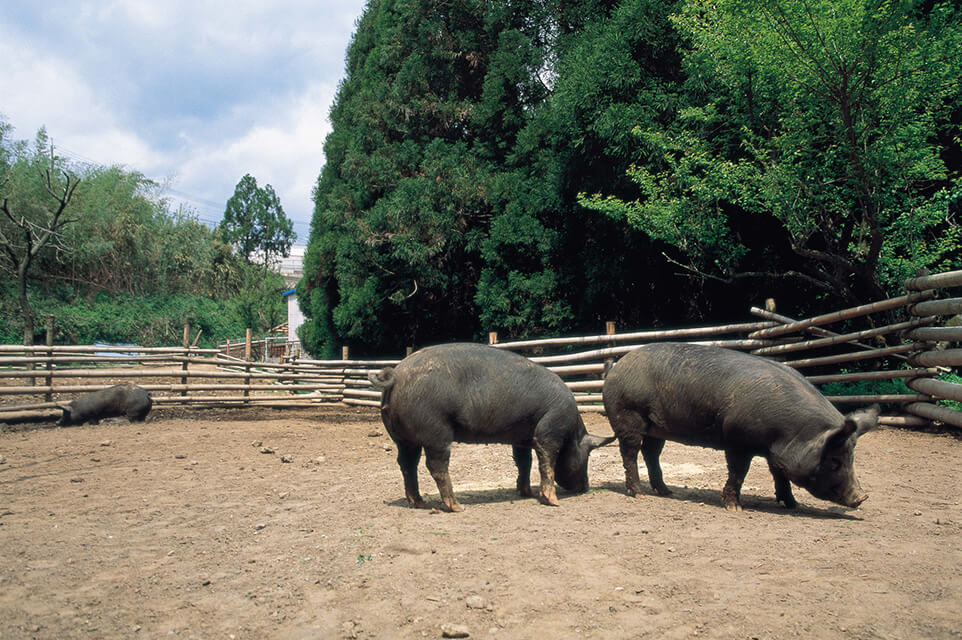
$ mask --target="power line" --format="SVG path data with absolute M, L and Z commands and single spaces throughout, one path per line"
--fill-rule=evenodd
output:
M 154 183 L 162 185 L 163 193 L 171 195 L 193 206 L 195 217 L 198 221 L 213 227 L 220 225 L 225 205 L 172 187 L 164 181 L 145 176 Z M 110 166 L 71 149 L 60 145 L 55 145 L 51 137 L 50 144 L 60 154 L 76 162 L 96 167 L 105 167 Z M 293 225 L 304 231 L 297 234 L 299 238 L 307 238 L 309 234 L 310 223 L 292 220 Z M 204 210 L 208 213 L 216 214 L 217 220 L 198 216 L 199 210 Z

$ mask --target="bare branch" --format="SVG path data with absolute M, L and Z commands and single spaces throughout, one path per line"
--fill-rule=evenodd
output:
M 785 279 L 802 280 L 824 291 L 833 291 L 831 284 L 802 272 L 790 270 L 781 273 L 775 272 L 753 271 L 737 272 L 724 277 L 704 272 L 693 266 L 684 264 L 674 259 L 663 252 L 662 254 L 667 261 L 685 270 L 688 274 L 678 274 L 705 279 L 712 280 L 726 284 L 731 284 L 738 280 L 755 279 L 783 280 Z

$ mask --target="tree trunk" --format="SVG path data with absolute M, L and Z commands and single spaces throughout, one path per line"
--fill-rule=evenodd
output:
M 31 347 L 34 343 L 34 315 L 28 299 L 26 283 L 27 277 L 27 271 L 29 267 L 29 260 L 23 260 L 19 266 L 17 271 L 18 283 L 18 295 L 24 327 L 24 333 L 23 344 Z

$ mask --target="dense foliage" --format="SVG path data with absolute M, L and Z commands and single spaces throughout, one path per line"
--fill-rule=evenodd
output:
M 943 3 L 864 0 L 753 3 L 748 0 L 576 0 L 482 1 L 371 0 L 357 25 L 324 147 L 326 160 L 315 190 L 315 211 L 299 298 L 308 320 L 301 337 L 314 354 L 331 354 L 338 343 L 376 351 L 498 332 L 507 337 L 577 330 L 598 331 L 605 319 L 636 326 L 744 316 L 747 306 L 777 292 L 781 308 L 802 314 L 818 304 L 858 303 L 883 297 L 918 268 L 959 268 L 961 184 L 959 14 Z
M 849 305 L 883 297 L 921 267 L 948 268 L 959 263 L 960 227 L 954 219 L 962 193 L 957 155 L 962 63 L 958 14 L 945 4 L 922 10 L 911 3 L 864 0 L 822 0 L 755 2 L 744 0 L 689 0 L 672 20 L 688 44 L 684 60 L 686 78 L 682 106 L 676 116 L 661 122 L 639 122 L 635 132 L 646 153 L 644 160 L 633 165 L 630 174 L 643 193 L 636 201 L 601 196 L 588 200 L 594 206 L 676 247 L 690 270 L 724 278 L 743 277 L 778 279 L 806 286 Z M 769 228 L 773 237 L 759 240 L 739 234 L 739 220 Z M 779 246 L 793 257 L 764 255 Z
M 28 308 L 34 316 L 55 315 L 58 343 L 125 342 L 152 345 L 176 344 L 181 340 L 184 320 L 190 320 L 196 329 L 203 329 L 201 345 L 243 336 L 247 326 L 259 333 L 281 322 L 285 314 L 282 298 L 283 282 L 279 276 L 247 262 L 219 235 L 185 212 L 171 210 L 159 186 L 138 173 L 120 167 L 74 166 L 56 154 L 43 130 L 32 143 L 13 139 L 9 127 L 0 121 L 0 198 L 13 216 L 0 216 L 0 234 L 9 239 L 0 258 L 0 318 L 0 342 L 21 342 L 27 332 L 34 341 L 42 341 L 46 321 L 35 322 L 31 332 L 18 297 L 16 270 L 19 256 L 27 249 L 18 221 L 42 234 L 49 225 L 50 211 L 57 200 L 48 192 L 67 182 L 75 186 L 61 219 L 66 223 L 33 256 L 26 275 Z

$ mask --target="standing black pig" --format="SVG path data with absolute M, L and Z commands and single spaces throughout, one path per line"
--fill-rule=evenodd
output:
M 540 500 L 549 505 L 558 505 L 554 482 L 571 491 L 582 492 L 588 488 L 587 466 L 590 450 L 614 440 L 588 435 L 572 394 L 556 374 L 518 354 L 476 344 L 448 344 L 425 348 L 407 357 L 395 368 L 390 367 L 369 375 L 371 382 L 382 390 L 381 413 L 384 426 L 398 448 L 397 460 L 401 470 L 408 502 L 417 507 L 425 506 L 418 487 L 417 468 L 423 448 L 428 469 L 436 483 L 445 506 L 452 511 L 463 510 L 454 494 L 448 469 L 451 442 L 511 444 L 518 471 L 517 488 L 522 495 L 530 495 L 531 448 L 537 453 L 541 477 Z
M 756 356 L 715 347 L 681 343 L 648 344 L 625 355 L 610 371 L 603 386 L 604 406 L 620 445 L 629 496 L 641 493 L 637 462 L 639 447 L 645 459 L 652 489 L 663 496 L 671 492 L 664 483 L 658 459 L 666 440 L 725 450 L 729 473 L 722 497 L 727 510 L 741 511 L 739 499 L 741 487 L 753 456 L 765 456 L 774 479 L 776 498 L 789 508 L 796 506 L 789 480 L 807 489 L 813 496 L 855 508 L 867 498 L 854 475 L 853 453 L 857 438 L 877 425 L 878 406 L 843 416 L 798 372 L 785 365 Z
M 144 421 L 152 406 L 152 401 L 148 392 L 141 387 L 127 383 L 84 394 L 68 403 L 58 403 L 64 414 L 58 424 L 62 426 L 79 425 L 89 422 L 96 424 L 104 417 L 125 416 L 131 421 Z

